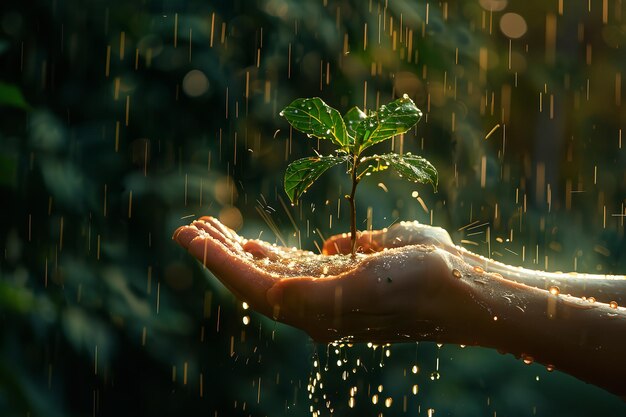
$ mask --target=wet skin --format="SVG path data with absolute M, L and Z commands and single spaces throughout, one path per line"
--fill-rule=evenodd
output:
M 547 273 L 514 267 L 483 258 L 453 244 L 446 230 L 413 222 L 402 222 L 387 229 L 362 233 L 358 238 L 359 254 L 354 258 L 344 254 L 350 252 L 350 236 L 345 234 L 331 237 L 325 243 L 321 254 L 273 245 L 263 241 L 244 239 L 212 217 L 204 217 L 176 230 L 172 238 L 200 261 L 236 296 L 264 315 L 304 330 L 318 343 L 340 340 L 381 343 L 423 340 L 489 347 L 521 357 L 527 362 L 535 361 L 602 387 L 624 398 L 626 394 L 626 356 L 622 353 L 626 342 L 626 309 L 619 306 L 626 303 L 626 279 L 622 276 Z

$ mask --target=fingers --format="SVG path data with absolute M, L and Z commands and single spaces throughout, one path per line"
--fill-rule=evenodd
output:
M 224 226 L 220 227 L 219 222 L 211 218 L 204 218 L 200 220 L 194 221 L 191 225 L 178 228 L 173 235 L 173 239 L 184 248 L 194 257 L 201 262 L 232 292 L 240 299 L 247 302 L 258 311 L 267 315 L 271 313 L 266 297 L 266 292 L 278 278 L 273 276 L 257 267 L 250 261 L 251 255 L 243 249 L 241 243 L 242 239 Z
M 372 253 L 380 251 L 385 247 L 382 243 L 383 231 L 364 231 L 357 234 L 357 252 L 362 253 Z M 351 234 L 345 234 L 335 235 L 327 239 L 324 243 L 322 251 L 323 255 L 350 254 L 352 250 Z
M 201 230 L 202 230 L 233 252 L 240 254 L 244 252 L 239 239 L 234 239 L 228 231 L 224 230 L 226 226 L 219 227 L 220 223 L 211 218 L 212 221 L 208 221 L 198 220 L 193 222 L 192 225 Z
M 419 244 L 426 245 L 432 245 L 450 250 L 454 245 L 448 233 L 442 228 L 424 225 L 416 221 L 408 222 L 403 221 L 393 225 L 388 229 L 360 232 L 357 241 L 358 252 L 365 253 L 374 253 L 387 249 Z M 351 239 L 349 234 L 342 234 L 330 237 L 324 244 L 323 251 L 323 255 L 343 254 L 347 254 L 351 253 Z

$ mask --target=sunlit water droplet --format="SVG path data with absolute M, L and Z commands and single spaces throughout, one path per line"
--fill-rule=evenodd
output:
M 385 405 L 387 408 L 391 407 L 393 400 L 391 397 L 389 397 L 385 399 Z
M 412 391 L 413 395 L 417 395 L 419 390 L 418 384 L 414 384 L 412 387 Z
M 560 294 L 560 290 L 559 287 L 555 286 L 551 286 L 549 289 L 550 294 L 557 296 Z
M 615 309 L 619 308 L 618 307 L 618 303 L 615 301 L 611 301 L 609 304 L 610 308 Z
M 452 274 L 455 278 L 460 279 L 462 277 L 462 273 L 457 269 L 453 269 L 452 272 Z
M 417 374 L 419 371 L 419 367 L 416 365 L 415 364 L 412 368 L 412 372 L 413 374 Z
M 474 266 L 474 268 L 473 268 L 475 272 L 480 274 L 484 273 L 484 269 L 482 267 L 478 266 Z
M 528 355 L 522 355 L 523 362 L 528 365 L 532 364 L 534 362 L 534 358 L 532 356 Z
M 348 401 L 348 404 L 350 408 L 354 408 L 356 402 L 354 397 L 350 397 Z

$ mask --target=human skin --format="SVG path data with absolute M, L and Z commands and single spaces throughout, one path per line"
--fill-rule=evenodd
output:
M 604 388 L 626 399 L 626 321 L 626 284 L 625 276 L 547 273 L 509 266 L 481 257 L 453 244 L 446 230 L 413 222 L 403 222 L 383 230 L 360 233 L 357 242 L 360 252 L 355 259 L 349 256 L 351 246 L 349 234 L 333 236 L 326 241 L 321 254 L 273 245 L 264 241 L 244 239 L 212 217 L 204 217 L 174 231 L 173 239 L 207 267 L 231 292 L 262 314 L 306 331 L 317 342 L 337 341 L 385 343 L 423 340 L 488 347 L 520 357 L 527 363 L 538 362 Z

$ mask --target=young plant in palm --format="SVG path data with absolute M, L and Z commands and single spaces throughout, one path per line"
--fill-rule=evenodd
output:
M 352 181 L 351 193 L 345 196 L 350 203 L 352 256 L 355 257 L 357 234 L 355 196 L 357 186 L 363 176 L 392 167 L 402 177 L 414 182 L 431 184 L 436 189 L 438 180 L 436 169 L 424 158 L 408 153 L 403 155 L 392 153 L 378 155 L 362 156 L 363 152 L 371 146 L 408 131 L 418 122 L 422 114 L 409 97 L 405 96 L 381 107 L 375 112 L 367 114 L 357 107 L 353 107 L 342 117 L 340 113 L 319 98 L 298 98 L 280 112 L 295 129 L 304 133 L 308 136 L 330 141 L 338 147 L 334 155 L 323 156 L 318 155 L 293 161 L 287 168 L 284 179 L 284 188 L 291 202 L 295 203 L 308 188 L 328 169 L 339 164 L 345 164 Z

